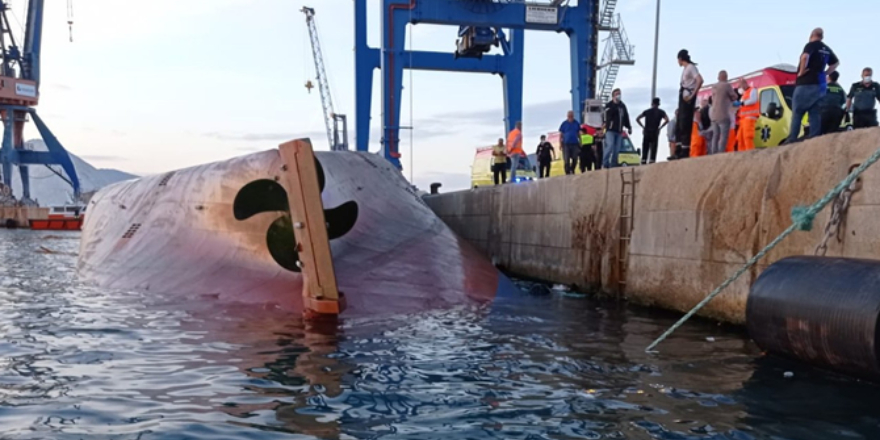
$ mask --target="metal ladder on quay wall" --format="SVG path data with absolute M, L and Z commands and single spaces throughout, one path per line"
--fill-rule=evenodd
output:
M 618 279 L 618 287 L 621 294 L 625 292 L 627 282 L 629 249 L 632 237 L 632 232 L 634 228 L 634 216 L 636 185 L 638 181 L 636 177 L 636 173 L 634 167 L 628 167 L 620 170 L 621 184 L 621 197 L 619 221 L 619 234 L 617 259 Z

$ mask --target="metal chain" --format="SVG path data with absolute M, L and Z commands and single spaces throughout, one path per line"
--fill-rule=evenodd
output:
M 831 216 L 825 227 L 825 234 L 823 240 L 816 246 L 814 254 L 818 256 L 825 256 L 828 248 L 828 243 L 832 236 L 836 236 L 838 243 L 842 242 L 842 235 L 841 224 L 845 217 L 851 202 L 853 194 L 861 188 L 861 181 L 857 179 L 836 197 L 833 203 Z

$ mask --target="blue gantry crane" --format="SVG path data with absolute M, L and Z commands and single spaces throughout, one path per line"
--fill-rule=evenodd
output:
M 3 50 L 0 54 L 0 118 L 3 124 L 3 138 L 0 148 L 0 166 L 2 166 L 2 181 L 7 188 L 11 188 L 13 165 L 19 168 L 22 184 L 21 201 L 30 202 L 29 165 L 60 165 L 66 175 L 66 179 L 72 187 L 76 198 L 80 196 L 80 184 L 72 161 L 68 153 L 36 112 L 35 107 L 39 100 L 40 78 L 40 66 L 44 4 L 44 0 L 28 0 L 23 46 L 19 47 L 13 35 L 8 16 L 11 6 L 9 0 L 0 0 L 0 46 Z M 32 119 L 46 146 L 48 151 L 34 151 L 25 149 L 23 135 L 24 125 L 28 118 Z
M 609 30 L 612 26 L 604 20 L 605 14 L 600 8 L 600 0 L 577 0 L 576 4 L 568 0 L 525 1 L 521 0 L 382 0 L 382 29 L 381 48 L 369 47 L 367 40 L 367 0 L 354 0 L 355 8 L 356 147 L 358 151 L 368 151 L 370 130 L 373 76 L 375 70 L 379 70 L 382 78 L 382 154 L 400 168 L 399 137 L 403 69 L 497 74 L 503 78 L 504 112 L 504 127 L 508 132 L 522 117 L 523 95 L 524 30 L 554 31 L 569 36 L 571 67 L 571 107 L 577 114 L 583 110 L 585 102 L 595 95 L 597 66 L 597 50 L 600 30 Z M 459 26 L 455 52 L 409 51 L 405 47 L 407 25 L 420 23 Z M 501 54 L 488 54 L 492 47 L 500 47 Z M 617 0 L 605 0 L 612 4 L 611 15 Z

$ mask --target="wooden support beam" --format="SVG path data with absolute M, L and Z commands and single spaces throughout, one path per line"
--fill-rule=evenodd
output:
M 284 173 L 289 187 L 288 196 L 291 218 L 294 229 L 304 282 L 303 289 L 304 312 L 307 317 L 337 316 L 346 308 L 344 296 L 338 289 L 329 241 L 315 158 L 311 143 L 308 139 L 299 139 L 279 145 L 279 149 L 284 165 Z

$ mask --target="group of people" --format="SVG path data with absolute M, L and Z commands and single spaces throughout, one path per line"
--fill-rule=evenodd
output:
M 655 163 L 661 130 L 666 129 L 671 155 L 668 160 L 753 149 L 757 122 L 762 113 L 758 91 L 744 78 L 731 85 L 727 71 L 721 70 L 709 96 L 698 100 L 698 94 L 705 81 L 687 51 L 682 49 L 676 57 L 682 69 L 677 108 L 671 121 L 661 108 L 659 98 L 654 98 L 651 107 L 635 119 L 643 131 L 642 164 Z M 872 80 L 872 68 L 863 69 L 860 81 L 853 84 L 847 94 L 839 83 L 838 58 L 824 42 L 824 30 L 815 28 L 800 56 L 792 102 L 792 117 L 787 143 L 794 143 L 801 139 L 802 119 L 807 115 L 809 125 L 804 139 L 839 130 L 844 118 L 856 129 L 879 126 L 875 107 L 880 100 L 880 84 Z M 627 107 L 621 100 L 621 89 L 612 91 L 612 100 L 605 105 L 602 128 L 581 125 L 571 110 L 559 128 L 565 174 L 574 174 L 579 164 L 582 173 L 588 170 L 618 167 L 624 132 L 633 134 Z M 506 147 L 502 138 L 494 148 L 493 172 L 496 185 L 505 182 L 507 169 L 511 169 L 511 181 L 515 181 L 517 170 L 521 164 L 531 170 L 528 157 L 522 147 L 522 123 L 517 121 L 516 127 L 509 133 Z M 556 152 L 543 134 L 537 149 L 538 173 L 539 178 L 549 177 L 551 162 L 556 160 Z
M 678 63 L 683 66 L 675 128 L 669 135 L 671 159 L 753 149 L 757 121 L 761 115 L 761 105 L 757 90 L 744 79 L 739 79 L 736 91 L 728 81 L 728 73 L 722 70 L 718 75 L 718 81 L 712 88 L 711 97 L 702 99 L 698 107 L 696 96 L 703 84 L 703 79 L 686 49 L 678 53 Z M 852 85 L 847 95 L 838 82 L 839 74 L 836 70 L 840 62 L 835 54 L 824 42 L 824 31 L 819 27 L 811 32 L 810 38 L 799 57 L 792 103 L 792 116 L 787 143 L 838 131 L 845 119 L 855 129 L 878 126 L 876 105 L 880 100 L 880 84 L 872 80 L 872 68 L 863 69 L 860 81 Z M 802 122 L 806 114 L 809 128 L 801 138 Z
M 581 124 L 575 117 L 573 111 L 569 111 L 566 120 L 560 125 L 561 147 L 563 154 L 565 174 L 574 174 L 580 161 L 580 169 L 582 173 L 592 169 L 611 168 L 619 166 L 619 155 L 623 140 L 623 133 L 632 134 L 632 128 L 627 107 L 621 100 L 621 89 L 615 89 L 612 93 L 612 100 L 605 105 L 603 117 L 604 124 L 601 128 Z
M 683 97 L 690 91 L 684 87 L 680 103 L 680 108 L 676 110 L 676 130 L 669 136 L 671 160 L 737 151 L 746 151 L 754 149 L 754 139 L 757 122 L 760 115 L 760 104 L 758 91 L 743 78 L 736 83 L 736 90 L 729 80 L 728 73 L 723 70 L 718 73 L 718 82 L 711 87 L 711 95 L 700 100 L 700 105 L 696 106 L 696 96 Z M 679 62 L 694 66 L 685 52 Z M 697 83 L 702 83 L 702 77 L 697 73 Z
M 514 129 L 509 132 L 506 146 L 504 139 L 499 139 L 497 144 L 493 148 L 492 156 L 493 156 L 492 168 L 494 184 L 497 185 L 507 182 L 507 173 L 508 167 L 511 171 L 510 181 L 515 182 L 518 168 L 523 164 L 527 170 L 532 167 L 528 158 L 523 148 L 522 122 L 517 122 Z

